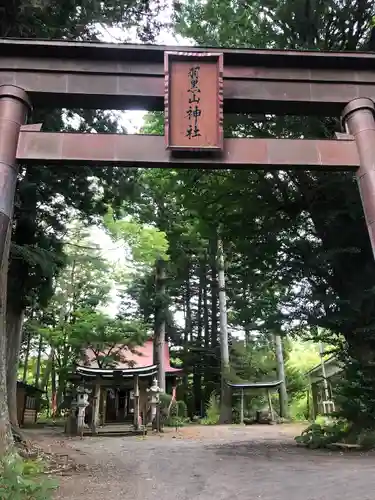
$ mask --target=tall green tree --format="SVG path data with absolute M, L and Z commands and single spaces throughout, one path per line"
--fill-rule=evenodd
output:
M 11 406 L 12 422 L 16 426 L 15 418 L 17 361 L 21 338 L 22 320 L 27 309 L 38 303 L 45 306 L 52 293 L 52 283 L 62 259 L 62 241 L 66 225 L 71 215 L 71 209 L 76 210 L 77 217 L 92 220 L 104 214 L 108 203 L 115 205 L 132 193 L 134 172 L 118 168 L 94 170 L 88 167 L 58 168 L 47 168 L 42 165 L 25 167 L 21 165 L 17 188 L 17 196 L 14 219 L 14 229 L 12 237 L 13 249 L 9 269 L 7 311 L 7 337 L 8 353 L 0 352 L 0 454 L 12 444 L 8 421 L 7 400 Z M 23 37 L 44 39 L 99 40 L 100 32 L 112 25 L 124 30 L 135 26 L 140 39 L 149 42 L 158 31 L 157 14 L 163 6 L 163 2 L 156 1 L 151 4 L 146 1 L 98 2 L 91 0 L 73 2 L 17 0 L 2 6 L 0 20 L 0 37 Z M 105 112 L 77 111 L 78 115 L 82 117 L 80 130 L 115 131 L 118 124 Z M 33 120 L 43 123 L 44 131 L 55 131 L 67 129 L 60 110 L 34 110 Z M 5 345 L 6 331 L 0 331 L 1 345 Z M 43 252 L 43 259 L 37 257 Z
M 93 243 L 88 234 L 86 229 L 80 225 L 75 224 L 69 233 L 70 237 L 65 247 L 66 261 L 65 267 L 54 282 L 54 293 L 43 313 L 41 320 L 42 333 L 49 349 L 47 368 L 44 374 L 41 386 L 44 391 L 51 376 L 51 371 L 54 366 L 54 372 L 58 377 L 58 381 L 53 380 L 53 385 L 58 385 L 57 402 L 60 403 L 65 390 L 68 372 L 76 353 L 73 348 L 71 336 L 72 326 L 77 321 L 77 310 L 96 311 L 100 306 L 104 307 L 108 304 L 112 282 L 111 270 L 108 262 L 103 258 L 99 246 Z
M 237 216 L 240 221 L 261 221 L 260 227 L 253 227 L 260 257 L 267 265 L 263 270 L 263 280 L 275 277 L 286 287 L 288 293 L 276 298 L 286 323 L 296 320 L 311 327 L 320 326 L 330 332 L 330 342 L 336 342 L 345 360 L 348 385 L 346 401 L 351 408 L 342 407 L 345 414 L 357 426 L 375 427 L 374 399 L 369 396 L 374 379 L 372 366 L 375 358 L 374 291 L 375 267 L 356 186 L 351 175 L 301 172 L 274 173 L 235 172 L 227 176 L 233 183 L 233 199 L 237 205 Z M 196 1 L 179 3 L 175 19 L 177 32 L 192 39 L 198 44 L 212 46 L 354 51 L 366 48 L 370 32 L 370 21 L 373 14 L 373 3 L 369 1 L 320 0 L 313 2 L 298 0 L 291 2 L 275 0 L 265 3 Z M 324 120 L 306 117 L 238 116 L 228 122 L 227 134 L 239 133 L 249 136 L 330 137 L 339 125 L 338 117 L 331 117 Z M 226 217 L 225 224 L 234 241 L 234 224 Z M 345 337 L 345 350 L 342 344 L 340 333 Z M 242 201 L 242 194 L 246 195 L 246 204 Z M 253 257 L 249 265 L 254 269 Z M 256 257 L 254 250 L 249 255 Z
M 348 380 L 362 387 L 362 395 L 347 397 L 351 401 L 350 418 L 356 413 L 361 425 L 375 425 L 373 406 L 367 395 L 373 382 L 372 367 L 375 354 L 373 285 L 375 269 L 357 189 L 351 175 L 301 172 L 266 172 L 190 169 L 165 172 L 150 171 L 139 178 L 144 193 L 142 202 L 135 209 L 142 220 L 164 222 L 170 245 L 171 261 L 176 268 L 171 292 L 177 306 L 182 308 L 187 320 L 193 303 L 195 322 L 187 321 L 184 337 L 201 346 L 194 352 L 210 353 L 211 363 L 217 356 L 218 337 L 217 318 L 217 269 L 213 260 L 215 253 L 215 229 L 219 223 L 223 229 L 223 240 L 228 252 L 228 314 L 233 331 L 243 328 L 249 341 L 254 330 L 269 330 L 281 326 L 297 333 L 317 337 L 318 326 L 328 333 L 329 343 L 335 344 L 345 358 Z M 369 1 L 344 2 L 339 0 L 309 2 L 305 0 L 258 2 L 224 2 L 196 0 L 192 2 L 181 2 L 176 5 L 174 24 L 176 32 L 204 46 L 212 46 L 353 51 L 366 48 L 374 5 Z M 225 117 L 225 136 L 260 137 L 331 137 L 339 128 L 339 117 L 320 118 L 238 115 Z M 155 113 L 148 117 L 144 129 L 146 133 L 163 133 L 163 115 Z M 181 227 L 185 229 L 190 226 L 194 228 L 186 240 L 174 241 Z M 209 386 L 209 372 L 216 373 L 212 365 L 204 382 Z M 368 413 L 357 410 L 365 404 L 369 407 Z

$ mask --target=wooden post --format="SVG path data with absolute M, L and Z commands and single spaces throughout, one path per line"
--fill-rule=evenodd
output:
M 92 433 L 95 434 L 97 433 L 97 428 L 99 424 L 99 417 L 100 401 L 101 389 L 100 382 L 97 382 L 94 388 L 93 400 L 92 405 L 92 421 L 91 425 L 92 429 Z
M 240 416 L 240 422 L 242 426 L 244 423 L 244 390 L 245 389 L 241 388 L 241 399 Z
M 307 416 L 308 420 L 312 419 L 312 414 L 310 402 L 310 384 L 309 387 L 306 392 L 307 402 Z
M 139 392 L 139 379 L 138 375 L 135 375 L 134 378 L 134 426 L 135 430 L 139 430 L 139 415 L 140 415 L 139 411 L 140 407 L 139 402 L 140 397 Z
M 115 390 L 115 418 L 116 422 L 118 421 L 119 407 L 119 392 L 117 388 Z
M 326 374 L 325 366 L 324 353 L 324 346 L 322 342 L 319 342 L 319 348 L 321 367 L 323 381 L 324 395 L 325 401 L 329 401 L 330 399 L 330 395 L 327 377 Z
M 107 398 L 108 392 L 106 388 L 103 388 L 103 397 L 102 414 L 102 426 L 104 426 L 106 421 L 106 416 Z

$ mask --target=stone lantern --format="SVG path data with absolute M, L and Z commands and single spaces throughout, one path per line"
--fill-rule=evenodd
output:
M 157 414 L 157 407 L 159 403 L 160 399 L 159 395 L 163 392 L 159 387 L 156 378 L 154 378 L 151 387 L 147 389 L 147 393 L 148 391 L 150 395 L 149 397 L 151 409 L 151 421 L 154 422 L 156 418 Z
M 84 388 L 85 387 L 78 387 L 77 390 L 76 406 L 78 410 L 77 423 L 77 427 L 78 431 L 81 435 L 82 437 L 84 427 L 85 411 L 88 405 L 89 405 L 89 401 L 88 400 L 90 391 L 89 390 Z

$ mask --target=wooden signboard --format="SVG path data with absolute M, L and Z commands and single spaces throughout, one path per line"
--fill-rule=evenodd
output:
M 212 152 L 223 150 L 223 57 L 222 53 L 165 52 L 165 128 L 166 148 L 172 151 Z

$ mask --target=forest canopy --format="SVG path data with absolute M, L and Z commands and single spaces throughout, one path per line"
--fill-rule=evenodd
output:
M 20 164 L 19 169 L 9 265 L 8 274 L 6 326 L 0 333 L 8 342 L 7 352 L 0 352 L 0 454 L 12 444 L 10 425 L 17 426 L 16 385 L 18 375 L 57 395 L 57 407 L 63 401 L 68 371 L 78 358 L 83 346 L 142 343 L 154 329 L 158 309 L 163 311 L 167 339 L 187 372 L 180 389 L 191 414 L 201 412 L 213 391 L 220 391 L 220 369 L 219 272 L 225 270 L 230 352 L 229 380 L 268 379 L 275 376 L 274 336 L 282 336 L 292 396 L 299 397 L 305 386 L 301 375 L 319 359 L 313 342 L 323 341 L 344 364 L 344 382 L 340 389 L 342 415 L 357 427 L 375 428 L 374 364 L 375 360 L 375 267 L 356 183 L 350 173 L 194 169 L 103 168 L 86 166 L 49 168 L 42 165 L 27 166 Z M 268 0 L 264 2 L 201 0 L 174 2 L 170 20 L 170 5 L 161 1 L 98 2 L 90 0 L 76 2 L 17 0 L 1 9 L 0 37 L 11 37 L 99 41 L 103 30 L 117 29 L 126 37 L 135 31 L 138 41 L 153 42 L 165 32 L 201 46 L 346 51 L 371 50 L 373 0 Z M 339 116 L 317 117 L 239 114 L 225 116 L 225 136 L 331 138 L 340 128 Z M 122 117 L 108 110 L 35 110 L 33 118 L 45 131 L 124 132 Z M 89 234 L 94 225 L 122 250 L 127 265 L 113 263 Z M 163 113 L 147 113 L 141 133 L 163 134 Z M 156 290 L 154 262 L 161 258 L 166 262 L 166 291 Z M 296 374 L 296 346 L 304 341 L 309 362 L 301 361 Z M 224 270 L 219 267 L 217 256 L 221 244 L 225 258 Z M 115 314 L 108 314 L 108 304 L 114 302 L 113 292 L 117 298 Z M 23 363 L 17 366 L 19 352 Z M 117 360 L 103 360 L 109 365 Z

